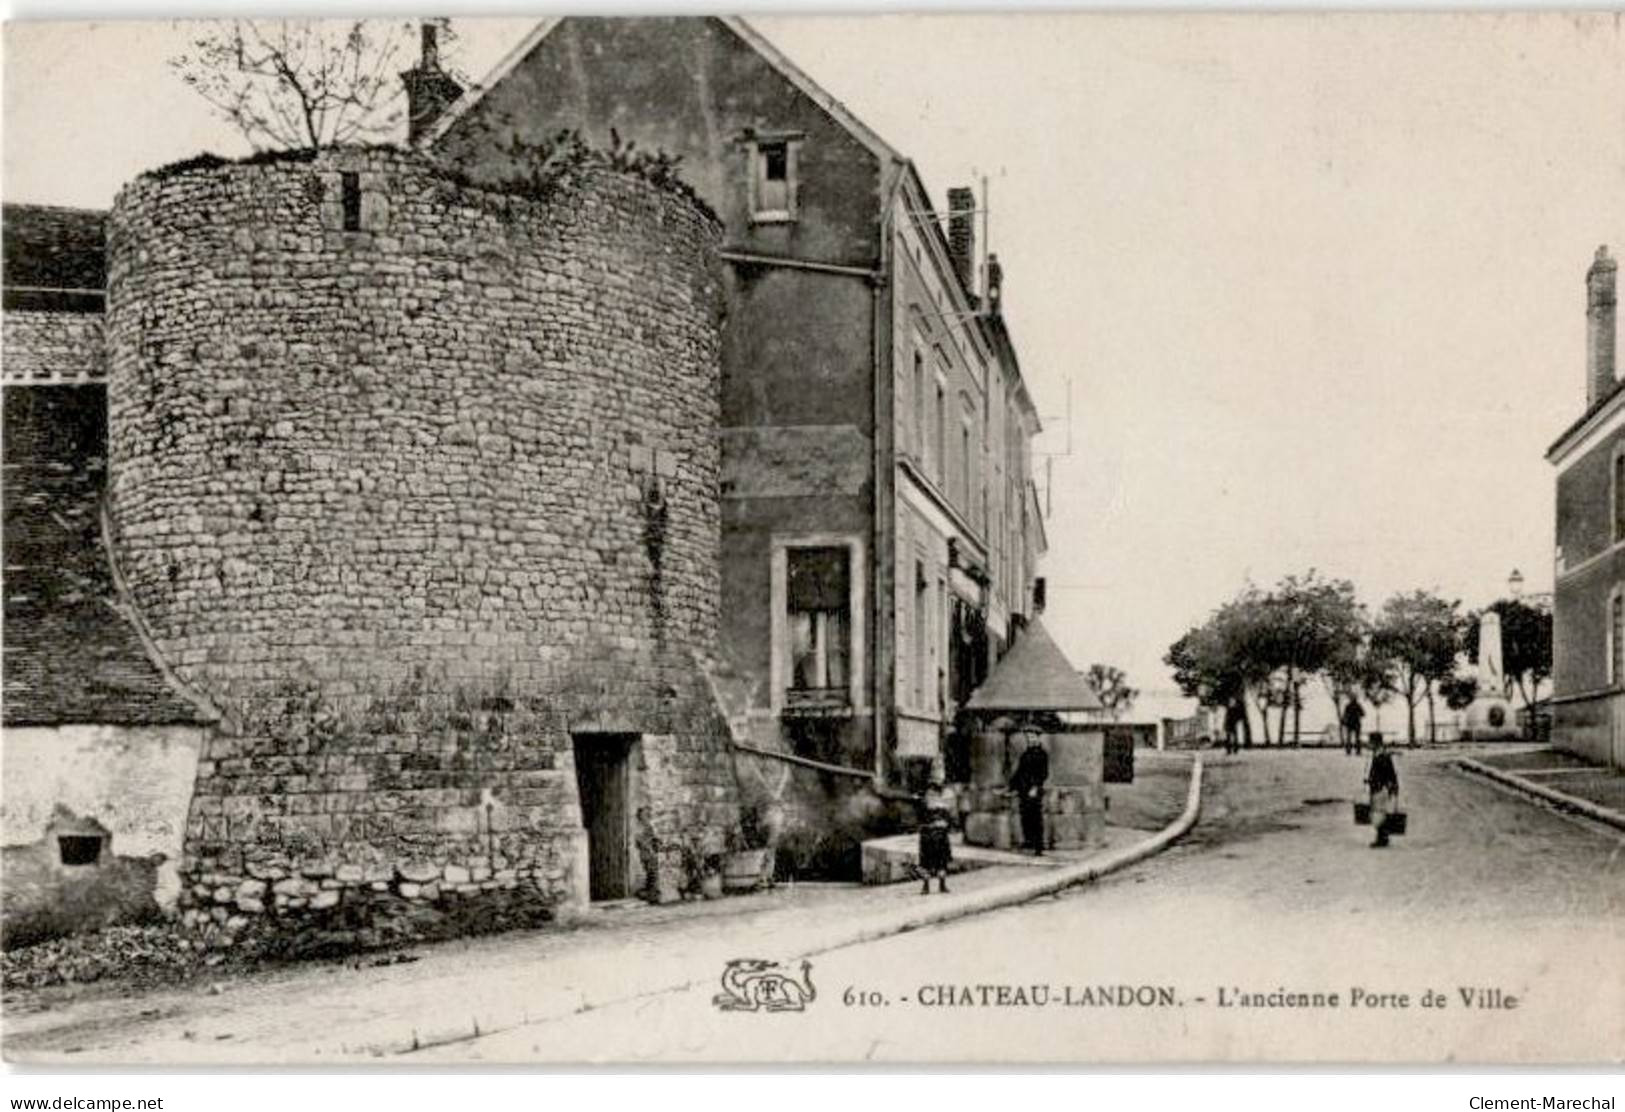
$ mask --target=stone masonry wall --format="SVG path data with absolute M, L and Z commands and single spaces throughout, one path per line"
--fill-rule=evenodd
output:
M 404 151 L 334 150 L 313 161 L 206 167 L 138 178 L 120 194 L 109 222 L 110 501 L 122 573 L 156 643 L 181 676 L 210 694 L 236 723 L 207 746 L 188 827 L 187 868 L 192 918 L 240 925 L 260 914 L 402 924 L 427 906 L 531 917 L 585 892 L 586 851 L 571 735 L 602 731 L 640 735 L 634 839 L 650 895 L 674 895 L 697 843 L 720 848 L 739 818 L 725 731 L 699 670 L 715 649 L 718 590 L 718 226 L 693 203 L 605 168 L 574 170 L 539 201 L 464 187 Z
M 106 369 L 103 341 L 103 321 L 100 314 L 58 312 L 7 308 L 0 317 L 3 322 L 4 381 L 8 383 L 43 383 L 100 381 L 105 377 Z

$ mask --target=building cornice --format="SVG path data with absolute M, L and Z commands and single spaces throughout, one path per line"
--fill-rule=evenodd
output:
M 1618 428 L 1625 412 L 1625 383 L 1621 382 L 1611 394 L 1562 434 L 1548 450 L 1546 457 L 1549 462 L 1561 469 L 1570 460 L 1584 454 L 1604 436 Z
M 901 456 L 897 460 L 899 468 L 909 480 L 902 488 L 906 497 L 910 494 L 915 495 L 907 500 L 941 519 L 932 523 L 944 532 L 952 532 L 962 537 L 975 547 L 976 553 L 985 563 L 988 553 L 986 542 L 982 536 L 947 499 L 934 482 L 924 475 L 911 459 Z

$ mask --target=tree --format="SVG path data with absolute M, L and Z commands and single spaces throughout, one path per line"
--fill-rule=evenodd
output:
M 1205 625 L 1190 629 L 1172 644 L 1163 660 L 1172 669 L 1175 682 L 1186 697 L 1195 698 L 1202 707 L 1240 708 L 1246 722 L 1245 686 L 1222 645 L 1213 617 Z M 1250 724 L 1243 728 L 1250 745 Z
M 1478 682 L 1476 677 L 1452 675 L 1443 678 L 1436 684 L 1439 694 L 1445 699 L 1448 709 L 1459 711 L 1466 709 L 1478 696 Z
M 411 41 L 411 24 L 376 20 L 235 20 L 205 23 L 206 31 L 169 60 L 169 65 L 225 119 L 236 127 L 255 148 L 314 149 L 386 136 L 398 125 L 403 94 L 395 69 L 403 48 Z
M 1380 709 L 1396 691 L 1394 679 L 1394 663 L 1381 640 L 1376 638 L 1374 634 L 1368 641 L 1363 653 L 1359 677 L 1359 691 L 1378 713 L 1378 721 L 1380 726 Z
M 1126 673 L 1114 666 L 1096 663 L 1090 665 L 1085 675 L 1086 682 L 1100 699 L 1110 718 L 1115 721 L 1131 710 L 1139 691 L 1127 684 Z
M 1264 596 L 1251 586 L 1215 611 L 1203 625 L 1191 629 L 1172 645 L 1164 659 L 1174 671 L 1174 679 L 1186 696 L 1196 698 L 1203 706 L 1225 708 L 1239 712 L 1246 746 L 1252 744 L 1251 722 L 1248 713 L 1249 697 L 1259 704 L 1266 746 L 1269 742 L 1268 706 L 1272 705 L 1271 668 L 1267 660 L 1268 630 L 1264 610 Z
M 1288 575 L 1261 601 L 1264 631 L 1263 657 L 1273 676 L 1273 698 L 1280 711 L 1278 737 L 1285 742 L 1288 709 L 1293 713 L 1293 737 L 1301 734 L 1302 688 L 1311 678 L 1331 667 L 1345 667 L 1351 648 L 1356 652 L 1364 633 L 1364 617 L 1350 580 L 1323 580 L 1313 568 L 1303 577 Z
M 1372 632 L 1372 644 L 1377 658 L 1390 664 L 1394 690 L 1405 698 L 1407 706 L 1407 741 L 1412 744 L 1416 742 L 1415 709 L 1425 698 L 1428 706 L 1430 738 L 1434 731 L 1434 685 L 1453 675 L 1456 655 L 1459 603 L 1445 600 L 1426 591 L 1417 590 L 1389 598 L 1384 604 Z
M 1352 623 L 1342 639 L 1334 647 L 1320 673 L 1332 703 L 1336 722 L 1341 723 L 1344 710 L 1348 704 L 1363 699 L 1378 708 L 1392 694 L 1391 677 L 1391 662 L 1372 646 L 1373 626 L 1361 609 L 1356 622 Z
M 1486 608 L 1499 614 L 1502 634 L 1502 657 L 1503 671 L 1510 687 L 1516 689 L 1528 713 L 1528 729 L 1535 730 L 1534 706 L 1539 698 L 1541 685 L 1550 678 L 1552 667 L 1553 620 L 1550 612 L 1516 599 L 1501 599 Z M 1463 632 L 1463 644 L 1468 659 L 1476 664 L 1478 660 L 1481 613 L 1475 612 L 1468 615 Z

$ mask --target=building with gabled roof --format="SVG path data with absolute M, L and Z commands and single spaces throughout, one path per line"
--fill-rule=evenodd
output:
M 975 253 L 977 203 L 972 190 L 952 190 L 947 214 L 935 208 L 915 166 L 741 18 L 558 18 L 541 21 L 485 79 L 419 128 L 417 143 L 477 181 L 512 174 L 517 156 L 571 129 L 591 143 L 676 155 L 681 175 L 723 220 L 726 275 L 721 444 L 723 451 L 723 686 L 731 691 L 735 734 L 743 745 L 803 762 L 788 797 L 760 801 L 768 813 L 787 812 L 787 844 L 799 867 L 845 873 L 856 869 L 858 840 L 907 764 L 953 765 L 956 713 L 1028 617 L 1041 527 L 1031 493 L 1030 444 L 1039 422 L 1002 319 L 1002 273 Z

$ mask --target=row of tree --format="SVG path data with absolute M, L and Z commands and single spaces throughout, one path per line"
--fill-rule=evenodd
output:
M 1460 604 L 1424 590 L 1395 594 L 1370 616 L 1349 580 L 1323 578 L 1314 569 L 1303 576 L 1286 576 L 1271 591 L 1249 586 L 1173 643 L 1165 657 L 1182 692 L 1207 707 L 1224 708 L 1241 729 L 1246 744 L 1253 743 L 1248 704 L 1255 706 L 1262 720 L 1264 745 L 1271 743 L 1270 712 L 1277 712 L 1276 739 L 1287 739 L 1289 714 L 1294 738 L 1299 732 L 1306 685 L 1320 681 L 1340 717 L 1349 702 L 1357 699 L 1379 707 L 1397 694 L 1407 707 L 1407 740 L 1416 741 L 1417 709 L 1426 706 L 1429 736 L 1433 735 L 1437 700 L 1456 710 L 1466 707 L 1477 695 L 1477 679 L 1461 675 L 1461 660 L 1477 663 L 1481 613 L 1461 611 Z M 1503 599 L 1489 606 L 1501 616 L 1502 662 L 1510 699 L 1515 689 L 1530 713 L 1551 670 L 1552 627 L 1550 613 L 1516 599 Z

